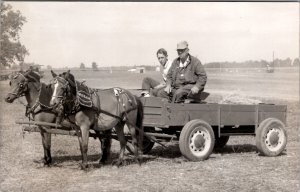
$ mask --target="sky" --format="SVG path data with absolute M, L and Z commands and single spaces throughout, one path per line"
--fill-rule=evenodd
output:
M 91 68 L 91 63 L 95 62 L 100 66 L 113 66 L 158 65 L 156 51 L 160 48 L 164 48 L 168 51 L 169 59 L 174 60 L 177 56 L 176 45 L 179 41 L 186 40 L 189 44 L 190 54 L 198 57 L 202 63 L 229 61 L 243 62 L 249 60 L 263 60 L 272 61 L 273 51 L 276 58 L 285 59 L 289 57 L 293 59 L 299 56 L 299 6 L 297 2 L 291 3 L 273 2 L 163 2 L 9 2 L 15 10 L 19 10 L 27 20 L 20 34 L 20 41 L 29 51 L 30 55 L 26 56 L 25 62 L 32 62 L 46 66 L 49 65 L 55 68 L 60 67 L 79 67 L 81 62 Z

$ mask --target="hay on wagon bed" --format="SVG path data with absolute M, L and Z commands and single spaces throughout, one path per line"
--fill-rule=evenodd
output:
M 243 95 L 236 93 L 233 93 L 226 95 L 222 97 L 222 100 L 218 103 L 221 104 L 258 104 L 263 102 L 261 100 L 253 99 L 244 95 Z

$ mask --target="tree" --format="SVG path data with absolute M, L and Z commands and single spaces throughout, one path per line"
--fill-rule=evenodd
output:
M 80 64 L 80 69 L 83 70 L 85 69 L 85 64 L 83 63 Z
M 98 66 L 96 62 L 92 62 L 92 68 L 95 72 L 96 71 L 98 70 Z
M 292 64 L 292 66 L 300 66 L 300 62 L 299 58 L 295 58 Z
M 10 66 L 14 64 L 18 64 L 23 62 L 26 55 L 30 54 L 29 53 L 25 47 L 25 46 L 21 44 L 19 38 L 19 34 L 21 30 L 23 25 L 26 21 L 26 17 L 22 16 L 20 11 L 13 11 L 11 5 L 1 2 L 0 5 L 0 14 L 1 26 L 0 30 L 1 34 L 0 43 L 0 59 L 1 67 L 8 66 Z

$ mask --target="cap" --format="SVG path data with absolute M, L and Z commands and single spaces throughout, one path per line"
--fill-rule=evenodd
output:
M 188 43 L 186 41 L 182 41 L 177 44 L 177 49 L 184 49 L 188 48 Z

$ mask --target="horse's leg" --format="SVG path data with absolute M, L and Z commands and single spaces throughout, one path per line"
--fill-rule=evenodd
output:
M 81 124 L 80 127 L 80 134 L 78 136 L 79 143 L 82 156 L 82 162 L 81 167 L 84 171 L 87 167 L 88 169 L 87 156 L 88 147 L 89 131 L 89 126 L 85 124 Z
M 127 123 L 126 125 L 127 125 L 131 134 L 132 138 L 132 143 L 134 147 L 134 152 L 133 150 L 135 157 L 135 161 L 141 165 L 140 158 L 139 160 L 138 145 L 137 138 L 136 129 L 133 124 L 132 126 L 131 123 Z
M 118 137 L 118 139 L 120 143 L 120 148 L 119 157 L 115 164 L 119 167 L 119 166 L 123 164 L 124 155 L 126 144 L 126 139 L 124 133 L 124 122 L 119 122 L 121 123 L 118 123 L 115 127 L 116 132 Z
M 111 130 L 107 130 L 103 132 L 104 134 L 104 136 L 103 137 L 99 137 L 100 143 L 101 141 L 101 146 L 102 156 L 100 160 L 99 164 L 104 164 L 108 161 L 110 157 L 111 141 Z
M 110 156 L 111 142 L 111 130 L 105 130 L 107 131 L 103 131 L 103 135 L 102 136 L 98 136 L 99 140 L 101 144 L 100 153 L 100 159 L 99 164 L 105 164 L 108 160 Z M 100 134 L 100 131 L 94 131 L 98 134 Z
M 51 154 L 51 134 L 45 132 L 45 131 L 42 127 L 38 127 L 40 128 L 41 138 L 42 136 L 42 141 L 44 152 L 44 157 L 43 161 L 44 165 L 50 166 L 48 165 L 50 165 L 52 161 Z

